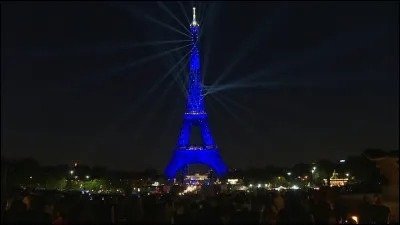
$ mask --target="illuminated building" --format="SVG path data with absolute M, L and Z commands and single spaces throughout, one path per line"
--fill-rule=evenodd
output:
M 191 175 L 186 176 L 186 179 L 191 180 L 197 180 L 195 181 L 200 180 L 207 180 L 208 178 L 208 176 L 206 175 L 200 175 L 199 173 L 195 173 L 197 174 Z
M 228 183 L 232 185 L 234 185 L 238 183 L 240 181 L 237 179 L 228 179 L 227 182 Z
M 188 175 L 186 176 L 186 180 L 187 180 L 192 184 L 197 183 L 195 184 L 200 184 L 200 182 L 207 181 L 208 181 L 208 175 L 202 175 L 198 173 L 197 173 L 193 175 Z
M 338 172 L 337 174 L 335 170 L 334 171 L 330 179 L 330 186 L 333 187 L 335 186 L 338 187 L 346 185 L 347 181 L 348 183 L 348 178 L 338 178 Z M 324 179 L 325 184 L 329 184 L 328 183 L 327 179 Z
M 204 105 L 204 97 L 202 91 L 202 82 L 200 70 L 200 59 L 198 45 L 198 36 L 200 27 L 196 20 L 195 8 L 193 8 L 193 20 L 190 25 L 190 29 L 192 36 L 192 47 L 191 51 L 188 94 L 186 109 L 186 113 L 184 115 L 184 120 L 178 142 L 172 158 L 165 171 L 165 173 L 169 179 L 173 179 L 177 171 L 186 165 L 199 163 L 207 165 L 214 169 L 219 176 L 229 171 L 224 163 L 219 153 L 219 150 L 214 141 L 211 134 Z M 195 126 L 200 127 L 203 144 L 199 145 L 193 145 L 189 143 L 191 128 Z

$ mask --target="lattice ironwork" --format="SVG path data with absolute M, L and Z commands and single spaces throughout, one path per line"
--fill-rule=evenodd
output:
M 193 8 L 193 20 L 190 25 L 190 29 L 192 36 L 192 44 L 190 64 L 188 96 L 186 110 L 182 127 L 177 146 L 174 152 L 174 155 L 165 171 L 165 174 L 172 179 L 175 175 L 177 171 L 186 165 L 199 163 L 207 165 L 213 168 L 217 173 L 219 175 L 225 174 L 228 170 L 219 153 L 219 150 L 212 137 L 207 118 L 207 113 L 205 112 L 204 101 L 202 90 L 202 82 L 200 70 L 200 61 L 198 45 L 198 37 L 200 26 L 196 20 L 195 8 Z M 203 144 L 199 145 L 191 145 L 190 143 L 191 127 L 196 126 L 200 127 Z

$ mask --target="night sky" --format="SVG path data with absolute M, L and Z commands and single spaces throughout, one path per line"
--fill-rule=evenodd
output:
M 334 160 L 360 154 L 366 148 L 398 149 L 399 53 L 398 1 L 316 2 L 191 2 L 56 3 L 3 3 L 1 9 L 1 145 L 2 157 L 33 157 L 43 164 L 71 163 L 75 160 L 87 165 L 103 165 L 113 169 L 142 170 L 149 167 L 164 169 L 172 156 L 179 135 L 186 103 L 185 86 L 188 75 L 187 54 L 190 50 L 187 30 L 193 4 L 197 6 L 201 32 L 200 43 L 201 66 L 207 93 L 205 101 L 212 133 L 224 160 L 229 167 L 246 168 L 250 166 L 261 167 L 268 165 L 286 166 L 323 158 Z

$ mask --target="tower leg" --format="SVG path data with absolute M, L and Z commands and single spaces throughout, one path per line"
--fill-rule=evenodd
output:
M 187 175 L 189 175 L 189 165 L 187 164 L 183 166 L 182 171 L 182 175 L 181 173 L 182 179 L 183 184 L 185 180 Z

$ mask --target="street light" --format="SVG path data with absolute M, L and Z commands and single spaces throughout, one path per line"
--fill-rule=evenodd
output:
M 351 175 L 348 173 L 346 173 L 346 176 L 349 177 Z
M 28 178 L 32 179 L 34 177 L 31 176 Z
M 89 179 L 91 177 L 88 175 L 87 174 L 86 179 Z
M 311 171 L 312 175 L 316 170 L 317 168 L 314 166 Z
M 71 175 L 75 173 L 74 172 L 72 169 L 70 172 Z
M 287 175 L 290 176 L 291 174 L 291 172 L 288 172 Z

